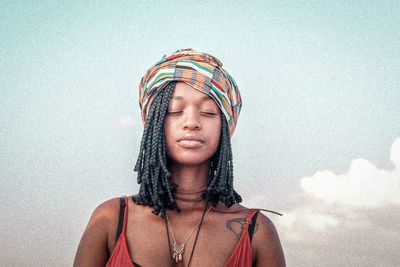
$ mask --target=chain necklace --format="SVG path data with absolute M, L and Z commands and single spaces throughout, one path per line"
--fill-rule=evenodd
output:
M 206 209 L 208 202 L 207 204 L 200 220 L 194 227 L 188 235 L 185 240 L 182 244 L 178 244 L 175 237 L 168 215 L 166 213 L 166 221 L 168 225 L 167 227 L 167 231 L 168 231 L 168 227 L 170 231 L 173 239 L 173 244 L 172 253 L 173 251 L 172 257 L 175 261 L 177 263 L 181 262 L 183 259 L 183 254 L 185 250 L 185 246 L 187 242 L 190 238 L 194 231 L 198 228 L 199 228 L 198 232 L 197 230 L 196 240 L 195 242 L 196 244 L 198 234 L 200 229 L 201 223 L 202 223 L 204 218 L 208 213 L 211 210 L 212 206 L 210 206 L 207 211 Z M 189 262 L 190 265 L 191 258 L 193 254 L 195 244 L 193 245 L 192 253 Z M 171 252 L 170 242 L 170 240 L 169 243 L 170 250 Z M 168 241 L 169 239 L 169 235 L 168 232 L 167 232 L 168 236 Z

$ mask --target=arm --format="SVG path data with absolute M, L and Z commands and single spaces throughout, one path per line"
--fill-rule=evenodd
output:
M 119 209 L 118 197 L 107 201 L 98 206 L 94 211 L 87 225 L 79 244 L 76 254 L 73 266 L 76 267 L 90 267 L 105 266 L 109 257 L 109 244 L 110 238 L 116 238 L 111 234 L 115 234 L 117 226 L 117 221 Z
M 266 266 L 271 267 L 286 267 L 285 260 L 283 250 L 281 245 L 277 231 L 271 220 L 264 215 L 260 213 L 257 220 L 258 227 L 256 231 L 253 236 L 253 247 L 255 248 L 256 252 L 255 267 L 264 267 Z

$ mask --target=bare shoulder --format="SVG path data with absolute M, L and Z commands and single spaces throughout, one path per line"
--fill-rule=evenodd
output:
M 98 221 L 107 221 L 111 219 L 115 219 L 115 215 L 118 215 L 120 207 L 119 197 L 117 197 L 105 201 L 98 205 L 93 211 L 91 220 Z
M 107 233 L 117 225 L 116 217 L 118 218 L 120 207 L 119 198 L 117 197 L 105 201 L 98 205 L 94 210 L 91 216 L 85 231 L 90 229 L 90 228 L 107 232 Z
M 255 231 L 260 233 L 254 235 L 255 242 L 257 242 L 257 240 L 262 241 L 262 243 L 269 242 L 275 242 L 277 237 L 279 242 L 279 239 L 277 231 L 272 221 L 265 215 L 260 211 L 257 217 Z M 246 215 L 249 211 L 250 210 L 255 210 L 240 204 L 235 204 L 229 209 L 231 210 L 239 212 Z
M 109 254 L 110 241 L 113 233 L 115 233 L 114 229 L 117 225 L 117 220 L 119 212 L 119 198 L 113 198 L 102 203 L 95 208 L 91 216 L 80 241 L 76 254 L 74 262 L 74 266 L 96 266 L 105 265 Z
M 254 232 L 252 244 L 256 251 L 256 266 L 285 266 L 285 261 L 282 247 L 280 241 L 278 233 L 275 226 L 271 220 L 266 216 L 260 212 L 257 218 L 256 225 L 256 231 Z
M 275 226 L 271 220 L 265 215 L 261 212 L 259 212 L 256 223 L 257 223 L 258 227 L 258 231 L 260 232 L 257 236 L 260 238 L 264 239 L 263 242 L 272 242 L 276 241 L 277 233 L 276 227 Z M 256 240 L 256 235 L 255 238 Z

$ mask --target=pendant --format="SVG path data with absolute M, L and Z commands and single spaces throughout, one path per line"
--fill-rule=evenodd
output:
M 178 244 L 174 243 L 173 248 L 173 258 L 175 261 L 177 263 L 183 260 L 183 258 L 184 248 L 185 244 Z

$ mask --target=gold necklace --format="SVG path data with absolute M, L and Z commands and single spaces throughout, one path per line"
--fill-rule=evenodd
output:
M 199 221 L 194 227 L 186 238 L 184 242 L 182 244 L 178 244 L 175 237 L 168 215 L 169 214 L 166 214 L 166 218 L 169 228 L 170 231 L 172 235 L 174 244 L 173 245 L 172 251 L 173 253 L 172 257 L 175 261 L 177 263 L 183 260 L 183 255 L 185 248 L 185 246 L 187 242 L 193 233 L 199 226 L 202 220 L 200 219 Z M 211 210 L 212 206 L 210 206 L 207 211 L 206 211 L 202 217 L 203 219 L 207 214 L 210 210 Z

